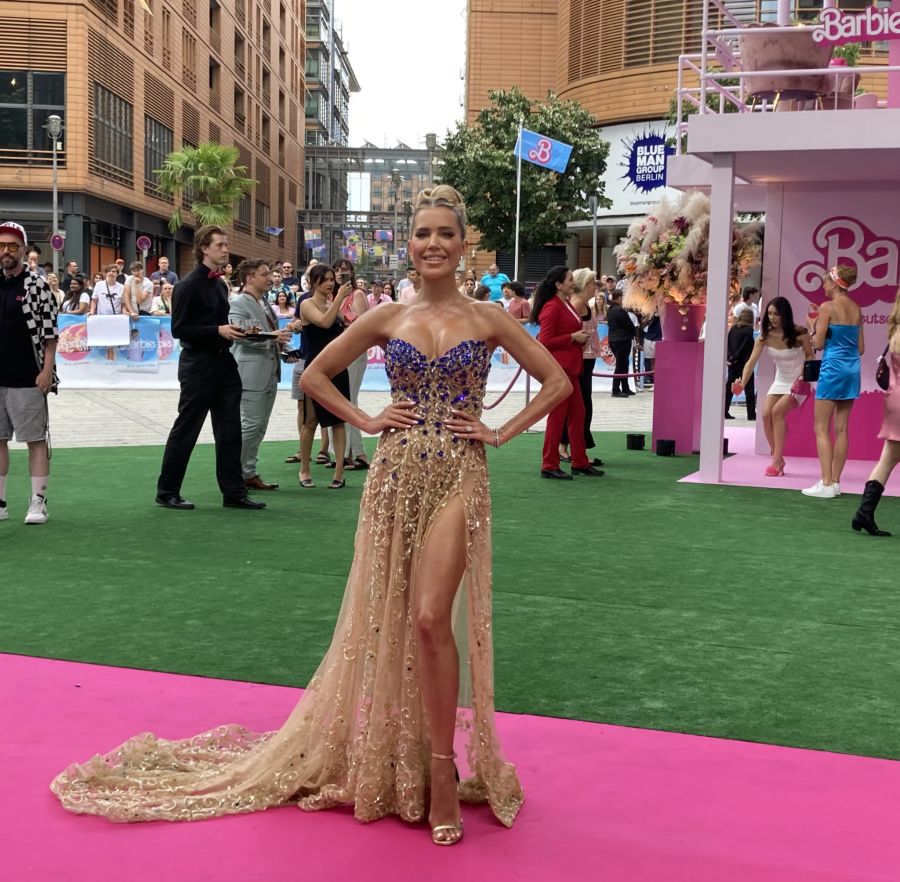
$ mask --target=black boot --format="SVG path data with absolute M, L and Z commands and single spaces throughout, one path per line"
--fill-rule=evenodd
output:
M 872 536 L 891 536 L 890 532 L 879 530 L 874 519 L 874 513 L 884 491 L 884 487 L 880 482 L 873 480 L 868 480 L 865 485 L 861 503 L 851 522 L 852 529 L 858 532 L 865 530 Z

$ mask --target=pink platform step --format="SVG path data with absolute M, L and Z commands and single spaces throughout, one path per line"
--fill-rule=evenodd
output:
M 507 755 L 517 763 L 528 799 L 514 828 L 504 829 L 482 808 L 465 808 L 466 834 L 460 846 L 441 850 L 431 845 L 427 829 L 391 819 L 363 826 L 346 811 L 305 814 L 294 808 L 187 824 L 156 823 L 124 826 L 64 812 L 46 787 L 54 774 L 71 762 L 112 747 L 137 732 L 151 728 L 166 737 L 185 736 L 224 722 L 241 722 L 255 729 L 278 727 L 299 696 L 294 689 L 0 655 L 2 780 L 0 878 L 14 882 L 207 882 L 294 882 L 299 879 L 458 882 L 463 878 L 531 882 L 594 882 L 896 882 L 900 865 L 900 764 L 889 761 L 530 716 L 499 715 L 498 725 Z
M 729 452 L 736 454 L 723 460 L 722 484 L 729 485 L 798 491 L 814 484 L 821 478 L 818 458 L 786 454 L 785 475 L 773 479 L 764 475 L 766 469 L 772 458 L 754 453 L 755 441 L 755 428 L 729 427 L 724 431 L 729 443 Z M 869 460 L 848 460 L 840 481 L 842 494 L 860 494 L 875 464 Z M 884 490 L 887 496 L 900 496 L 900 468 L 895 470 Z M 685 483 L 705 483 L 700 477 L 699 472 L 693 472 L 680 480 Z M 827 504 L 827 500 L 810 500 L 811 504 Z

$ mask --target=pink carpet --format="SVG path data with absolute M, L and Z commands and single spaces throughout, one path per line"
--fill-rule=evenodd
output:
M 169 737 L 189 735 L 223 722 L 241 722 L 257 729 L 277 727 L 296 701 L 298 691 L 276 687 L 0 655 L 0 707 L 3 711 L 0 877 L 6 882 L 204 882 L 292 882 L 299 879 L 434 880 L 486 879 L 546 882 L 601 879 L 610 882 L 866 882 L 897 879 L 900 872 L 900 763 L 555 719 L 500 714 L 498 724 L 508 755 L 517 763 L 528 799 L 513 830 L 502 828 L 484 808 L 465 808 L 466 836 L 460 846 L 440 850 L 431 845 L 426 828 L 390 819 L 368 825 L 357 824 L 347 810 L 306 814 L 292 808 L 188 824 L 115 825 L 101 819 L 66 814 L 46 787 L 51 777 L 73 760 L 82 760 L 147 728 Z
M 785 475 L 778 478 L 767 478 L 764 473 L 772 458 L 755 454 L 755 428 L 742 426 L 734 427 L 726 426 L 725 435 L 728 439 L 730 455 L 723 461 L 722 484 L 796 491 L 815 484 L 820 478 L 819 459 L 786 455 Z M 846 464 L 841 480 L 842 494 L 861 494 L 865 483 L 874 465 L 873 461 L 849 460 Z M 900 470 L 896 470 L 886 485 L 885 496 L 900 496 Z M 705 483 L 696 471 L 680 480 L 685 483 Z

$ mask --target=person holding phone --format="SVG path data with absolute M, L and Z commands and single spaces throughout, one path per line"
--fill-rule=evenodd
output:
M 351 285 L 352 295 L 345 300 L 340 313 L 345 327 L 349 327 L 359 317 L 369 311 L 369 301 L 363 285 L 356 280 L 354 264 L 345 258 L 334 263 L 334 269 L 338 276 L 340 285 Z M 364 470 L 370 467 L 360 431 L 357 427 L 351 424 L 347 428 L 347 441 L 344 453 L 344 465 L 346 470 Z M 361 353 L 348 368 L 351 404 L 358 406 L 358 398 L 368 362 L 368 353 Z M 341 448 L 335 445 L 335 462 L 341 454 Z M 328 468 L 336 467 L 336 464 L 328 464 Z
M 341 308 L 354 291 L 349 279 L 336 290 L 335 271 L 326 264 L 317 264 L 309 273 L 312 295 L 300 304 L 300 318 L 304 343 L 305 365 L 304 372 L 329 343 L 344 331 L 344 323 L 340 315 Z M 300 459 L 299 485 L 304 488 L 316 487 L 311 474 L 311 451 L 317 425 L 330 428 L 335 452 L 335 475 L 327 489 L 344 489 L 344 453 L 346 445 L 346 433 L 344 421 L 306 393 L 300 401 L 303 417 L 300 441 Z M 350 382 L 348 370 L 344 369 L 331 380 L 345 398 L 350 401 Z

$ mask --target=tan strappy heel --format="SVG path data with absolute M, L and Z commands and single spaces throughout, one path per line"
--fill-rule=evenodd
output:
M 432 829 L 432 840 L 435 845 L 442 846 L 451 846 L 456 844 L 462 839 L 463 833 L 463 823 L 461 819 L 458 825 L 447 824 L 434 826 Z M 455 761 L 457 754 L 455 752 L 446 755 L 433 753 L 431 755 L 432 759 Z M 454 765 L 457 783 L 459 780 L 459 774 Z

